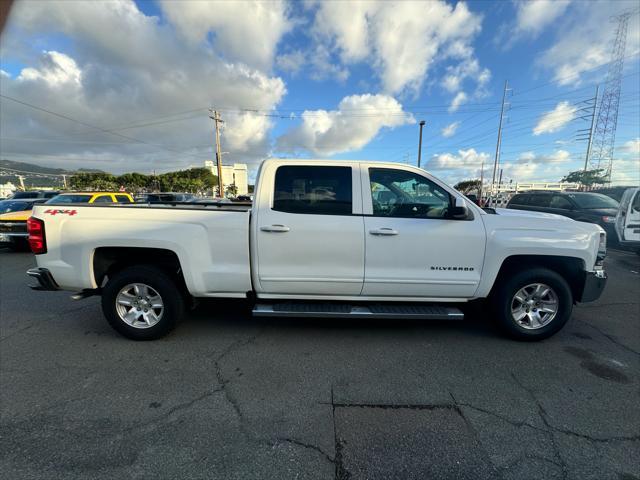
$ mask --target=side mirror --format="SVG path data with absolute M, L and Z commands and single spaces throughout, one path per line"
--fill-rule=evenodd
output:
M 451 210 L 451 218 L 456 219 L 464 220 L 469 219 L 471 213 L 464 199 L 459 197 L 455 197 L 455 203 Z

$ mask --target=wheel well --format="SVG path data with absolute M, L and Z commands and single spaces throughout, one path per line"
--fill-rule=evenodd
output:
M 557 256 L 531 255 L 515 255 L 506 258 L 503 262 L 494 283 L 494 288 L 505 277 L 527 268 L 546 268 L 556 272 L 566 280 L 571 289 L 574 300 L 581 298 L 584 286 L 585 274 L 585 266 L 583 260 L 575 257 Z
M 95 281 L 99 288 L 102 286 L 106 278 L 113 275 L 124 268 L 136 265 L 151 265 L 160 268 L 176 280 L 177 284 L 186 292 L 187 290 L 179 259 L 174 251 L 163 249 L 139 247 L 100 247 L 95 250 L 93 261 L 93 269 Z

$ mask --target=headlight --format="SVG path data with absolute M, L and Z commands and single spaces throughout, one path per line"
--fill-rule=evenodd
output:
M 597 257 L 595 266 L 602 266 L 604 260 L 606 256 L 606 233 L 602 232 L 601 231 L 599 241 Z
M 614 216 L 602 216 L 602 221 L 605 223 L 615 223 L 616 217 Z

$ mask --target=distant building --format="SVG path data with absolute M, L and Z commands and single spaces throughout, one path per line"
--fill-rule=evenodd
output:
M 0 184 L 0 198 L 5 198 L 14 193 L 17 189 L 17 188 L 13 183 L 9 182 L 8 182 L 4 184 Z
M 233 165 L 222 165 L 222 181 L 225 189 L 234 184 L 236 188 L 236 195 L 248 195 L 248 176 L 247 165 L 245 164 L 234 163 Z M 210 160 L 206 160 L 204 163 L 205 168 L 209 169 L 214 175 L 217 175 L 217 168 L 214 162 Z

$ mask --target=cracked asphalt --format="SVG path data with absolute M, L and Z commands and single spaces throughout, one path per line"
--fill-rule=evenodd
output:
M 539 343 L 519 343 L 500 337 L 480 307 L 463 322 L 353 321 L 251 319 L 243 303 L 203 303 L 167 338 L 153 342 L 132 342 L 117 335 L 102 318 L 97 297 L 74 303 L 65 292 L 35 292 L 28 289 L 25 270 L 35 264 L 32 255 L 0 250 L 0 470 L 6 479 L 204 478 L 209 479 L 640 479 L 640 256 L 611 250 L 606 264 L 610 279 L 602 298 L 596 303 L 576 306 L 572 321 L 555 337 Z

